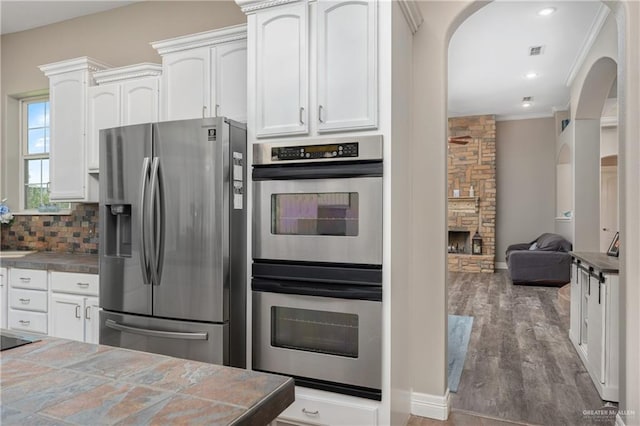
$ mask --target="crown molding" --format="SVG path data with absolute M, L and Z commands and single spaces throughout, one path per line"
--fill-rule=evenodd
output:
M 150 43 L 153 48 L 157 50 L 160 55 L 202 47 L 212 46 L 223 43 L 240 40 L 246 40 L 247 36 L 247 24 L 243 24 L 194 34 L 192 34 L 173 38 Z
M 583 65 L 585 60 L 595 41 L 603 27 L 607 17 L 610 13 L 610 9 L 602 3 L 592 23 L 584 42 L 571 67 L 565 82 L 566 87 L 571 87 L 576 76 Z
M 110 65 L 101 62 L 89 57 L 85 56 L 48 64 L 40 65 L 38 68 L 48 77 L 74 71 L 89 71 L 93 72 L 105 69 L 110 67 Z
M 133 65 L 103 70 L 94 72 L 93 76 L 97 85 L 102 84 L 116 82 L 148 77 L 156 77 L 162 75 L 162 67 L 160 64 L 148 63 L 141 63 Z
M 299 1 L 300 0 L 235 0 L 236 4 L 240 7 L 241 11 L 246 14 L 250 14 L 260 10 L 282 5 Z
M 416 1 L 410 0 L 397 0 L 398 3 L 401 9 L 409 27 L 412 33 L 415 34 L 421 25 L 424 21 L 424 18 Z
M 618 125 L 618 117 L 616 116 L 602 116 L 600 122 L 600 126 L 603 127 L 617 127 Z
M 533 119 L 548 118 L 552 118 L 555 116 L 550 112 L 548 113 L 537 113 L 510 115 L 496 115 L 496 122 L 509 121 L 522 120 Z

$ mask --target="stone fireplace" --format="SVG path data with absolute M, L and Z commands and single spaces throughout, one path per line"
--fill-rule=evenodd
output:
M 449 137 L 470 136 L 470 138 L 448 143 L 448 226 L 449 230 L 448 255 L 448 267 L 449 271 L 472 272 L 485 272 L 490 273 L 494 271 L 495 253 L 496 185 L 496 171 L 495 118 L 493 115 L 449 118 Z M 482 255 L 471 255 L 471 239 L 477 230 L 482 239 Z

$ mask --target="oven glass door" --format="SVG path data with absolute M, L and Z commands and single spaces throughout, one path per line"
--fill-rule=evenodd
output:
M 381 389 L 381 324 L 382 302 L 253 291 L 253 365 L 255 369 L 319 380 L 374 389 Z
M 255 181 L 255 203 L 257 211 L 257 219 L 254 223 L 253 257 L 257 259 L 364 264 L 378 265 L 382 263 L 382 178 L 375 177 L 365 178 L 278 180 Z

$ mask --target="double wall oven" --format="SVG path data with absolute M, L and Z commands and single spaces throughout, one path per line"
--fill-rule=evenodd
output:
M 290 375 L 296 379 L 297 384 L 380 400 L 381 393 L 382 265 L 382 168 L 382 136 L 362 136 L 358 137 L 258 144 L 254 146 L 254 215 L 252 285 L 253 309 L 253 369 Z

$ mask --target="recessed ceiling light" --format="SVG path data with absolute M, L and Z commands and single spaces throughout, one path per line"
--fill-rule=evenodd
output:
M 538 13 L 538 15 L 543 16 L 548 16 L 552 14 L 556 11 L 556 8 L 552 7 L 546 7 L 548 8 L 541 9 Z
M 535 79 L 539 75 L 535 72 L 532 71 L 525 74 L 525 78 L 528 79 Z

